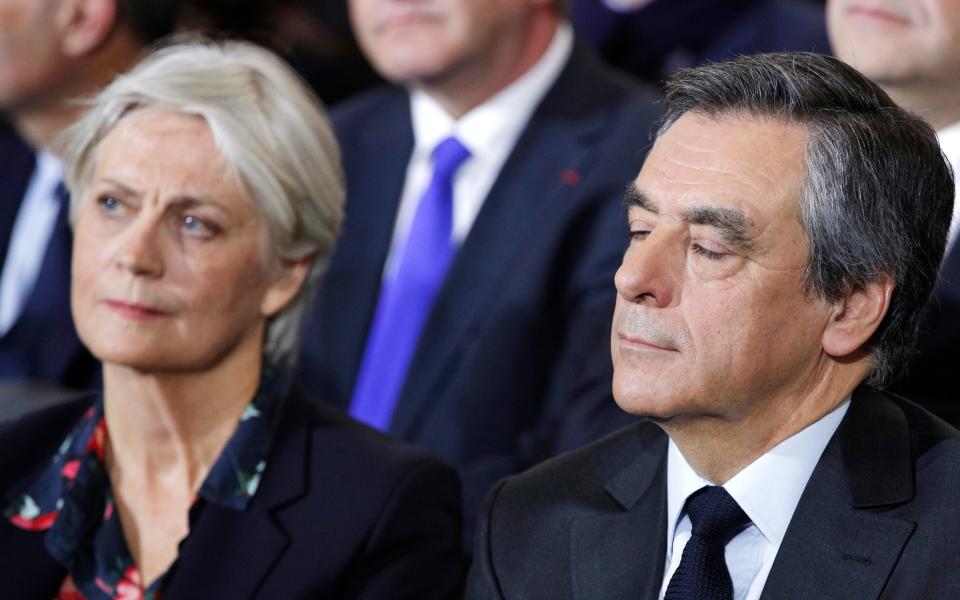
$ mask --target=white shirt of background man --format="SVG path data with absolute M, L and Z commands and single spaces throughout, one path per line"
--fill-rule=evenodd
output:
M 453 187 L 453 216 L 452 239 L 458 246 L 465 239 L 500 171 L 535 110 L 560 74 L 570 55 L 573 45 L 573 29 L 566 23 L 560 25 L 548 49 L 537 63 L 522 76 L 482 104 L 455 121 L 433 98 L 418 89 L 411 93 L 411 112 L 415 146 L 409 163 L 396 219 L 390 251 L 384 269 L 384 276 L 392 275 L 411 226 L 419 200 L 429 184 L 433 171 L 431 154 L 438 143 L 453 134 L 472 154 L 456 172 Z
M 960 121 L 937 132 L 937 136 L 942 150 L 953 168 L 956 188 L 955 200 L 949 233 L 947 248 L 945 254 L 948 254 L 960 235 L 960 188 L 960 181 L 958 177 L 960 173 Z

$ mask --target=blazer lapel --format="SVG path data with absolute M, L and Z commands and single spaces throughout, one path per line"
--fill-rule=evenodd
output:
M 308 483 L 306 477 L 310 441 L 307 428 L 295 426 L 296 417 L 292 411 L 285 416 L 287 426 L 277 431 L 276 450 L 268 457 L 268 466 L 258 492 L 246 511 L 240 511 L 210 503 L 204 506 L 189 535 L 181 545 L 178 558 L 165 596 L 172 598 L 252 598 L 290 544 L 289 530 L 284 523 L 284 510 L 307 492 Z
M 884 515 L 878 509 L 908 502 L 914 495 L 913 473 L 907 425 L 904 414 L 881 394 L 868 390 L 858 390 L 839 429 L 825 450 L 798 504 L 761 596 L 764 600 L 802 598 L 867 599 L 878 598 L 915 526 L 914 522 Z
M 666 547 L 666 436 L 661 436 L 637 451 L 638 459 L 608 482 L 606 489 L 611 501 L 605 513 L 577 519 L 572 525 L 572 576 L 573 598 L 579 600 L 621 600 L 656 599 L 662 582 Z
M 336 346 L 324 350 L 332 367 L 330 375 L 337 379 L 335 397 L 329 399 L 345 407 L 349 403 L 370 325 L 379 296 L 383 269 L 392 239 L 394 224 L 405 179 L 406 169 L 413 147 L 413 138 L 408 96 L 396 90 L 397 97 L 379 113 L 377 123 L 360 133 L 351 132 L 340 137 L 346 140 L 355 135 L 359 136 L 356 141 L 344 142 L 344 172 L 356 174 L 348 182 L 347 212 L 342 234 L 318 299 L 319 309 L 325 330 L 318 334 L 321 343 L 330 343 Z M 365 161 L 363 165 L 350 165 L 354 155 Z
M 457 254 L 422 333 L 390 429 L 393 434 L 409 440 L 422 416 L 428 413 L 430 403 L 443 395 L 442 390 L 454 367 L 459 350 L 473 328 L 478 326 L 520 257 L 525 256 L 524 245 L 535 239 L 541 219 L 539 214 L 564 194 L 577 193 L 576 183 L 564 179 L 564 174 L 584 174 L 591 156 L 592 135 L 598 132 L 609 117 L 596 107 L 592 96 L 583 89 L 583 81 L 589 81 L 589 62 L 576 48 L 568 65 L 536 111 L 511 153 L 482 207 L 472 228 Z
M 960 310 L 960 244 L 954 244 L 941 266 L 933 292 L 928 301 L 922 325 L 918 348 L 917 366 L 922 368 L 929 359 L 947 351 L 952 351 L 960 331 L 960 321 L 955 317 Z
M 0 162 L 3 166 L 4 174 L 0 179 L 0 267 L 1 269 L 8 249 L 13 228 L 22 200 L 35 166 L 35 154 L 18 136 L 7 130 L 0 123 Z
M 67 575 L 67 570 L 47 552 L 44 544 L 45 532 L 33 532 L 17 529 L 2 516 L 0 524 L 0 557 L 5 557 L 0 562 L 0 579 L 3 583 L 3 597 L 8 598 L 51 598 L 55 597 Z M 9 557 L 16 557 L 16 560 L 8 560 Z

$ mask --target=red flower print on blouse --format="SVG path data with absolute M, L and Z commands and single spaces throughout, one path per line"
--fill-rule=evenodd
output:
M 131 566 L 126 569 L 121 580 L 116 584 L 114 600 L 142 600 L 143 596 L 143 591 L 141 585 L 141 576 L 139 571 L 135 566 Z
M 102 462 L 104 459 L 104 452 L 106 437 L 106 420 L 102 418 L 98 420 L 98 421 L 87 445 L 86 451 L 93 451 L 97 457 Z
M 61 473 L 67 480 L 73 481 L 76 477 L 78 471 L 80 467 L 80 459 L 75 459 L 69 461 L 65 463 L 61 469 Z
M 55 599 L 56 600 L 86 600 L 82 593 L 76 588 L 72 578 L 68 576 L 64 581 Z

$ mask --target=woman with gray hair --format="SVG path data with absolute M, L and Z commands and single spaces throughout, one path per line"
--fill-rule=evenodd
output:
M 0 574 L 5 598 L 64 598 L 444 598 L 456 593 L 461 577 L 459 487 L 454 471 L 421 453 L 388 440 L 331 409 L 308 401 L 291 387 L 290 373 L 306 308 L 335 241 L 342 217 L 344 190 L 336 143 L 318 101 L 276 56 L 249 43 L 192 43 L 163 48 L 107 87 L 65 139 L 74 234 L 72 309 L 81 340 L 103 363 L 104 394 L 54 407 L 0 429 L 0 491 L 5 492 L 7 518 L 0 521 Z

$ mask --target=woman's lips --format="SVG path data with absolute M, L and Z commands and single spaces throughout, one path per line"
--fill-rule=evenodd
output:
M 142 304 L 125 302 L 117 300 L 107 300 L 103 303 L 114 312 L 125 318 L 132 320 L 148 320 L 169 315 L 168 313 L 158 308 L 151 306 Z

